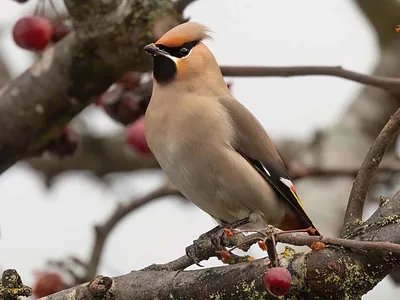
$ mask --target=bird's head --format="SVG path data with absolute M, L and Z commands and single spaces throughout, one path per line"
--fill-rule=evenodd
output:
M 157 41 L 144 47 L 144 49 L 148 54 L 153 56 L 154 61 L 153 68 L 153 75 L 156 82 L 161 85 L 169 84 L 178 81 L 190 81 L 194 78 L 198 78 L 202 76 L 207 76 L 217 69 L 220 73 L 218 66 L 212 53 L 202 42 L 205 39 L 209 38 L 208 29 L 203 25 L 193 22 L 188 22 L 179 25 L 173 28 L 166 33 Z

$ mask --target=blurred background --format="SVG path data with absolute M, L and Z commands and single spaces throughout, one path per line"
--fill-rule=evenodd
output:
M 362 73 L 399 76 L 400 64 L 398 59 L 400 34 L 394 35 L 395 24 L 387 22 L 383 9 L 391 9 L 389 3 L 397 5 L 400 24 L 400 4 L 393 0 L 374 8 L 370 1 L 328 0 L 324 1 L 312 0 L 307 1 L 285 0 L 276 1 L 258 0 L 197 0 L 185 10 L 185 17 L 204 24 L 212 30 L 213 41 L 206 41 L 220 65 L 283 66 L 319 65 L 339 66 Z M 94 226 L 103 223 L 121 203 L 126 203 L 147 194 L 164 182 L 164 175 L 157 168 L 127 172 L 96 175 L 89 171 L 67 171 L 50 177 L 28 162 L 17 163 L 0 177 L 1 206 L 0 211 L 0 269 L 16 268 L 26 284 L 33 286 L 37 280 L 36 271 L 61 270 L 47 264 L 49 260 L 64 261 L 70 256 L 89 261 L 94 241 Z M 285 78 L 226 78 L 234 96 L 252 111 L 294 165 L 306 166 L 315 160 L 310 156 L 319 142 L 320 164 L 327 168 L 340 166 L 348 160 L 359 166 L 371 142 L 386 121 L 397 100 L 381 91 L 339 78 L 316 76 Z M 97 273 L 114 276 L 155 263 L 164 263 L 183 255 L 186 245 L 217 224 L 206 214 L 178 196 L 169 196 L 151 202 L 139 208 L 120 221 L 107 239 Z M 298 192 L 316 225 L 327 235 L 338 235 L 352 180 L 351 176 L 328 178 L 304 178 L 296 182 Z M 17 46 L 12 38 L 12 29 L 17 20 L 33 13 L 37 1 L 33 0 L 23 5 L 10 0 L 2 0 L 0 14 L 0 87 L 26 70 L 33 63 L 34 54 Z M 71 125 L 78 134 L 101 139 L 125 139 L 125 133 L 121 124 L 112 120 L 101 106 L 92 105 L 73 121 Z M 366 216 L 372 213 L 379 195 L 391 196 L 398 186 L 398 177 L 386 174 L 374 186 Z M 389 276 L 362 299 L 397 299 L 400 289 Z M 266 254 L 254 246 L 249 253 L 257 258 Z M 216 258 L 203 263 L 207 266 L 222 265 Z M 54 1 L 60 13 L 65 13 L 62 1 Z M 302 144 L 302 148 L 290 147 L 291 143 Z M 70 266 L 79 273 L 79 265 Z M 264 50 L 254 52 L 254 46 Z M 67 275 L 65 281 L 72 281 Z

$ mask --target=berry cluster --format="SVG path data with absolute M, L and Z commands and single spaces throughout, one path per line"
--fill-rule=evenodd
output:
M 120 123 L 126 125 L 126 142 L 140 155 L 151 155 L 151 152 L 147 144 L 144 131 L 144 122 L 143 115 L 150 100 L 151 94 L 151 85 L 148 83 L 142 84 L 141 81 L 142 74 L 138 72 L 127 72 L 100 97 L 96 103 L 97 105 L 102 107 L 107 114 L 113 119 Z
M 151 154 L 145 138 L 143 118 L 140 118 L 144 113 L 150 99 L 151 91 L 151 84 L 144 87 L 141 84 L 141 73 L 133 72 L 127 72 L 107 91 L 99 98 L 96 104 L 102 107 L 110 117 L 127 126 L 126 131 L 126 142 L 137 152 L 143 155 L 147 155 Z M 69 33 L 71 28 L 63 22 L 54 22 L 42 16 L 33 15 L 23 17 L 16 22 L 13 28 L 13 39 L 18 46 L 24 49 L 32 51 L 41 51 L 51 44 L 59 41 Z M 49 143 L 47 150 L 51 153 L 61 157 L 74 154 L 77 148 L 79 140 L 77 133 L 68 125 L 61 131 L 60 135 Z M 28 0 L 14 0 L 20 3 L 24 3 Z
M 13 30 L 13 38 L 16 44 L 20 47 L 27 50 L 35 51 L 39 51 L 44 49 L 52 42 L 56 42 L 60 40 L 69 33 L 70 29 L 63 23 L 58 23 L 54 24 L 49 20 L 45 18 L 37 16 L 27 16 L 18 20 L 15 24 Z
M 26 16 L 18 20 L 15 24 L 13 30 L 13 39 L 18 46 L 24 49 L 34 51 L 40 51 L 44 49 L 52 42 L 54 43 L 60 40 L 70 32 L 70 27 L 63 22 L 53 22 L 47 18 L 36 15 L 41 5 L 44 13 L 45 1 L 51 2 L 53 10 L 58 14 L 53 3 L 49 0 L 40 0 L 37 4 L 35 13 L 31 16 Z M 25 3 L 29 0 L 13 0 L 19 3 Z

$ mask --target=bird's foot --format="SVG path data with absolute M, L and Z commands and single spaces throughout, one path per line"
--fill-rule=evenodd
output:
M 226 251 L 225 246 L 223 243 L 223 239 L 233 237 L 234 233 L 231 231 L 236 228 L 246 224 L 250 221 L 248 217 L 237 221 L 229 222 L 221 221 L 221 225 L 219 225 L 205 233 L 201 235 L 198 239 L 194 241 L 192 245 L 186 247 L 186 255 L 193 260 L 195 264 L 202 267 L 200 263 L 201 261 L 213 256 L 217 253 L 221 253 L 221 251 Z
M 225 232 L 224 228 L 219 225 L 207 232 L 201 235 L 197 240 L 193 241 L 193 244 L 187 247 L 186 248 L 186 255 L 193 260 L 195 264 L 201 267 L 200 263 L 202 260 L 206 260 L 210 257 L 215 256 L 216 251 L 221 251 L 225 249 L 221 244 L 221 240 L 224 236 Z

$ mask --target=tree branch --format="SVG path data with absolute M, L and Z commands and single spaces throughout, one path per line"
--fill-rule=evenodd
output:
M 359 168 L 340 168 L 332 169 L 317 167 L 305 167 L 301 168 L 289 169 L 289 173 L 292 180 L 300 179 L 306 177 L 323 177 L 328 176 L 326 177 L 339 176 L 347 176 L 356 177 L 359 171 Z M 395 166 L 388 165 L 382 166 L 376 172 L 383 173 L 395 174 L 400 172 L 400 166 Z
M 381 161 L 385 153 L 395 138 L 399 134 L 400 128 L 400 110 L 399 108 L 389 120 L 376 139 L 366 156 L 355 179 L 350 195 L 346 211 L 342 235 L 344 236 L 350 233 L 354 226 L 358 226 L 362 221 L 362 217 L 365 200 L 368 192 L 370 188 L 373 176 L 378 168 Z
M 341 246 L 328 246 L 321 250 L 302 253 L 296 253 L 288 247 L 280 258 L 281 265 L 289 270 L 292 275 L 292 287 L 286 297 L 294 300 L 301 299 L 329 298 L 338 299 L 358 299 L 370 290 L 400 263 L 400 255 L 396 254 L 400 249 L 400 237 L 397 233 L 400 228 L 400 191 L 390 199 L 382 204 L 366 222 L 362 229 L 357 232 L 357 240 L 350 240 L 320 237 L 312 237 L 302 234 L 280 234 L 276 237 L 282 242 L 288 242 L 298 245 L 309 244 L 317 240 Z M 100 289 L 116 300 L 151 299 L 155 298 L 166 299 L 211 299 L 215 298 L 224 299 L 273 299 L 265 290 L 262 278 L 268 266 L 267 260 L 261 259 L 255 261 L 214 268 L 206 268 L 190 271 L 181 271 L 177 270 L 188 264 L 190 259 L 185 256 L 165 265 L 160 265 L 169 267 L 161 270 L 151 266 L 140 271 L 133 271 L 128 274 L 114 278 L 99 276 L 88 284 L 80 285 L 53 295 L 48 296 L 47 300 L 71 299 L 72 295 L 75 300 L 89 300 L 104 295 L 100 292 L 93 294 L 93 287 L 97 286 L 99 282 L 106 282 L 107 288 Z M 203 250 L 212 253 L 213 246 L 209 244 L 211 248 Z M 250 236 L 244 236 L 245 240 Z
M 312 299 L 317 298 L 356 299 L 371 289 L 395 267 L 399 264 L 400 256 L 388 251 L 398 249 L 400 238 L 397 233 L 400 228 L 399 222 L 385 223 L 388 217 L 400 213 L 400 193 L 397 193 L 387 204 L 380 206 L 376 212 L 367 222 L 376 226 L 365 227 L 357 239 L 364 240 L 386 241 L 375 243 L 335 239 L 329 240 L 339 243 L 344 243 L 344 247 L 329 246 L 321 250 L 304 253 L 295 253 L 289 249 L 282 254 L 281 265 L 287 268 L 292 273 L 292 287 L 286 297 L 292 299 Z M 136 271 L 113 279 L 108 292 L 112 294 L 115 300 L 166 298 L 171 297 L 175 299 L 208 299 L 212 298 L 229 299 L 275 299 L 266 293 L 262 280 L 263 275 L 268 267 L 267 260 L 261 259 L 253 262 L 241 263 L 222 267 L 201 269 L 190 271 L 162 271 L 151 269 Z M 48 300 L 68 299 L 73 295 L 76 300 L 95 298 L 85 284 L 48 296 Z M 308 243 L 317 237 L 282 234 L 278 239 L 286 242 L 293 241 L 299 244 Z M 361 251 L 350 250 L 346 246 L 355 247 Z M 182 258 L 174 261 L 181 264 L 186 258 Z M 367 244 L 369 252 L 364 251 Z M 382 250 L 382 246 L 396 248 L 386 248 Z M 393 243 L 398 245 L 387 244 Z
M 150 1 L 140 0 L 106 1 L 79 1 L 65 0 L 76 29 L 55 45 L 46 49 L 32 67 L 3 89 L 0 93 L 0 128 L 0 171 L 3 171 L 20 159 L 40 153 L 50 140 L 59 133 L 61 127 L 86 106 L 96 99 L 127 70 L 148 70 L 151 65 L 151 58 L 144 54 L 143 47 L 180 22 L 180 18 L 173 8 L 169 0 Z
M 111 173 L 122 172 L 128 172 L 141 169 L 158 168 L 160 167 L 153 156 L 149 156 L 143 157 L 139 155 L 127 145 L 125 135 L 122 133 L 116 135 L 107 137 L 95 137 L 86 135 L 80 136 L 80 140 L 77 151 L 72 156 L 60 158 L 55 156 L 45 155 L 28 159 L 24 161 L 30 164 L 30 166 L 44 174 L 47 183 L 51 183 L 52 179 L 64 172 L 77 170 L 82 171 L 89 171 L 93 173 L 97 176 L 103 176 Z
M 367 75 L 344 69 L 340 66 L 306 66 L 284 67 L 264 67 L 242 66 L 220 66 L 221 70 L 224 76 L 237 77 L 253 77 L 276 76 L 286 77 L 316 75 L 324 75 L 338 77 L 351 80 L 360 83 L 383 89 L 396 94 L 400 93 L 400 79 L 374 75 Z
M 98 264 L 99 264 L 104 247 L 107 238 L 116 225 L 126 216 L 130 213 L 139 208 L 153 201 L 161 198 L 167 196 L 176 195 L 180 195 L 180 193 L 168 180 L 166 183 L 145 196 L 134 199 L 127 204 L 118 206 L 109 218 L 101 225 L 95 226 L 95 238 L 93 246 L 90 260 L 87 266 L 86 274 L 83 280 L 91 280 L 96 275 Z

